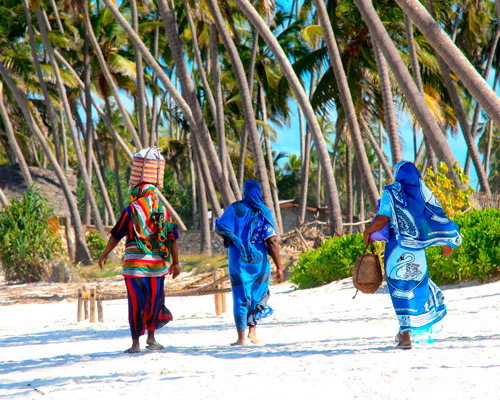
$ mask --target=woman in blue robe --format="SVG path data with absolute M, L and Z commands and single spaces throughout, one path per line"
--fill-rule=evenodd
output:
M 231 204 L 225 211 L 221 218 L 215 220 L 215 231 L 224 239 L 224 243 L 228 250 L 229 264 L 228 268 L 232 287 L 234 316 L 238 337 L 237 341 L 231 345 L 246 345 L 245 334 L 248 325 L 249 330 L 248 337 L 253 343 L 258 343 L 256 332 L 256 325 L 260 319 L 272 314 L 272 309 L 266 304 L 269 298 L 270 268 L 268 254 L 271 256 L 277 268 L 277 282 L 282 283 L 283 275 L 279 253 L 279 244 L 272 214 L 268 207 L 263 202 L 260 183 L 254 180 L 248 180 L 245 184 L 243 190 L 243 200 Z
M 432 246 L 443 246 L 442 255 L 448 258 L 452 253 L 452 249 L 460 245 L 462 239 L 457 225 L 446 217 L 440 204 L 425 184 L 417 168 L 411 162 L 401 161 L 394 168 L 395 183 L 384 188 L 377 216 L 364 232 L 364 242 L 369 243 L 371 234 L 379 230 L 389 223 L 389 237 L 386 244 L 384 260 L 387 285 L 400 326 L 396 339 L 400 348 L 407 349 L 411 348 L 410 330 L 414 334 L 430 331 L 432 326 L 441 320 L 447 314 L 443 295 L 439 288 L 429 279 L 425 248 Z

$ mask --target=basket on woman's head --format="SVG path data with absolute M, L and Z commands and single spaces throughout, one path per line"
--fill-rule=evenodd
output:
M 143 149 L 134 155 L 132 168 L 129 185 L 135 186 L 141 183 L 149 183 L 154 185 L 159 188 L 163 187 L 165 168 L 165 160 L 161 153 L 161 149 L 154 146 Z

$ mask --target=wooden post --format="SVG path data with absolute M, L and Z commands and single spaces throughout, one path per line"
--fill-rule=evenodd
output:
M 88 299 L 88 287 L 84 285 L 83 288 L 84 294 L 84 298 L 83 302 L 84 306 L 84 318 L 85 320 L 89 318 Z
M 215 310 L 216 316 L 220 316 L 222 314 L 221 307 L 221 302 L 220 295 L 217 293 L 215 293 L 214 296 L 215 306 Z M 214 279 L 214 283 L 218 278 L 218 271 L 214 271 L 213 273 Z M 217 286 L 213 289 L 217 289 L 219 285 L 215 285 Z
M 101 295 L 98 295 L 97 298 L 97 304 L 98 320 L 99 322 L 103 322 L 104 318 L 103 320 L 103 299 Z
M 94 287 L 90 289 L 90 321 L 91 323 L 95 323 L 95 319 L 96 303 L 96 288 Z
M 81 322 L 82 318 L 82 300 L 83 292 L 82 288 L 79 288 L 78 291 L 78 299 L 77 318 L 77 322 Z
M 221 305 L 221 312 L 224 313 L 227 311 L 226 300 L 226 293 L 220 293 Z M 222 278 L 225 274 L 223 269 L 221 269 L 217 272 L 219 272 L 219 278 Z M 223 282 L 222 284 L 218 285 L 218 288 L 222 289 L 225 286 Z

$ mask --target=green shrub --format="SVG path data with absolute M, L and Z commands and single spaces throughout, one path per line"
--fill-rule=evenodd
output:
M 302 254 L 296 264 L 292 267 L 291 282 L 301 289 L 305 289 L 327 284 L 333 281 L 343 279 L 352 275 L 352 270 L 357 257 L 364 249 L 365 245 L 361 233 L 354 235 L 347 235 L 340 237 L 335 237 L 324 241 L 322 245 L 316 250 L 311 250 Z
M 432 280 L 439 285 L 474 279 L 486 280 L 500 275 L 500 210 L 486 209 L 457 215 L 453 218 L 459 227 L 463 238 L 462 245 L 455 249 L 451 257 L 446 258 L 441 255 L 442 248 L 440 246 L 430 247 L 427 251 L 429 274 Z M 335 237 L 326 241 L 315 251 L 309 251 L 302 254 L 296 264 L 292 269 L 291 282 L 301 289 L 311 288 L 329 283 L 333 281 L 350 277 L 357 255 L 363 251 L 364 245 L 361 234 Z M 378 247 L 383 249 L 384 245 L 379 243 Z
M 486 280 L 500 274 L 500 210 L 491 209 L 479 210 L 455 216 L 454 220 L 460 228 L 463 240 L 461 246 L 454 250 L 453 255 L 447 258 L 441 257 L 441 247 L 432 247 L 428 249 L 427 254 L 429 273 L 432 280 L 439 284 L 443 284 L 474 279 Z
M 86 235 L 86 240 L 91 256 L 93 260 L 99 260 L 107 244 L 107 240 L 97 231 L 91 231 Z
M 53 212 L 47 205 L 47 201 L 33 187 L 20 198 L 12 198 L 10 206 L 4 208 L 0 214 L 0 256 L 7 281 L 19 280 L 25 282 L 32 282 L 45 279 L 50 274 L 50 262 L 57 257 L 61 250 L 60 238 L 57 233 L 58 228 L 57 221 Z

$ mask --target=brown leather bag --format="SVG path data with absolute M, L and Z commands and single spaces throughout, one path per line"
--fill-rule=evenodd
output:
M 371 253 L 367 253 L 368 245 L 365 248 L 363 254 L 358 256 L 353 269 L 353 283 L 357 291 L 353 298 L 356 297 L 358 291 L 367 294 L 371 294 L 376 292 L 380 286 L 383 280 L 382 271 L 380 260 L 378 255 L 375 254 L 373 244 L 371 244 Z

